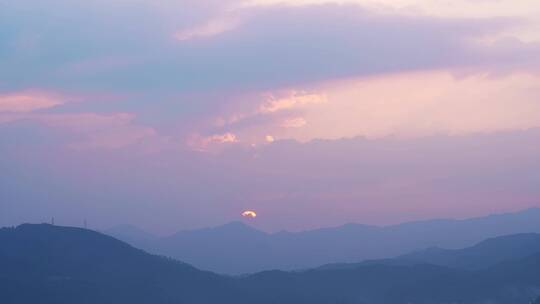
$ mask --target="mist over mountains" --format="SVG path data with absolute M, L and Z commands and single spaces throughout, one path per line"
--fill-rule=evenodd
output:
M 121 226 L 104 232 L 152 253 L 173 257 L 191 264 L 199 268 L 225 274 L 242 274 L 274 269 L 293 270 L 317 267 L 321 265 L 335 263 L 357 263 L 365 260 L 390 258 L 434 247 L 449 249 L 457 249 L 473 245 L 488 238 L 519 233 L 540 232 L 540 209 L 536 208 L 513 213 L 500 214 L 462 220 L 444 219 L 412 222 L 382 227 L 357 224 L 348 224 L 338 227 L 299 232 L 290 232 L 266 233 L 255 229 L 241 222 L 234 222 L 217 227 L 179 232 L 169 237 L 156 237 L 132 226 Z
M 527 304 L 540 295 L 540 234 L 517 234 L 487 240 L 469 248 L 445 251 L 442 261 L 440 252 L 427 251 L 409 256 L 407 263 L 403 263 L 407 256 L 338 268 L 328 267 L 293 272 L 277 271 L 266 271 L 250 275 L 230 277 L 199 270 L 185 263 L 147 253 L 106 235 L 85 229 L 53 226 L 46 224 L 35 225 L 26 224 L 13 228 L 0 228 L 0 291 L 3 303 L 18 304 L 47 303 L 119 303 L 142 304 L 180 303 L 191 304 L 230 303 L 241 304 L 245 303 L 322 304 L 331 303 L 354 304 L 443 304 L 450 303 L 473 304 L 487 303 L 498 304 Z M 471 270 L 467 265 L 474 265 L 478 254 L 482 254 L 486 260 L 479 269 Z M 461 261 L 454 265 L 447 261 Z

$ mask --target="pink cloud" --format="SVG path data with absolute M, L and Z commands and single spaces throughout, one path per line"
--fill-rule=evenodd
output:
M 267 135 L 273 133 L 274 128 L 297 129 L 302 128 L 307 124 L 307 120 L 301 116 L 289 116 L 294 113 L 298 115 L 311 108 L 325 105 L 328 101 L 326 94 L 312 93 L 301 90 L 291 90 L 283 89 L 272 93 L 260 93 L 250 96 L 244 96 L 237 98 L 239 104 L 243 104 L 243 106 L 234 105 L 228 112 L 209 120 L 210 124 L 202 124 L 199 128 L 203 130 L 206 128 L 210 128 L 214 134 L 218 129 L 228 135 L 228 130 L 234 130 L 235 139 L 240 136 L 244 139 L 242 142 L 247 145 L 255 145 L 269 142 Z M 220 143 L 224 133 L 219 133 L 210 137 L 193 139 L 192 138 L 190 146 L 206 146 L 210 143 Z M 263 125 L 273 130 L 266 130 L 261 127 Z M 239 142 L 235 140 L 231 142 Z M 204 133 L 204 131 L 198 131 Z
M 174 34 L 174 38 L 179 41 L 185 41 L 198 38 L 205 38 L 219 35 L 226 32 L 233 30 L 238 27 L 241 23 L 239 19 L 233 18 L 215 18 L 217 19 L 212 19 L 203 24 L 186 29 L 179 30 Z
M 74 135 L 79 139 L 66 145 L 70 148 L 79 150 L 96 149 L 117 149 L 140 143 L 146 140 L 153 140 L 155 144 L 157 139 L 162 144 L 166 142 L 165 138 L 160 136 L 155 129 L 147 126 L 139 125 L 134 122 L 136 115 L 132 113 L 114 113 L 106 114 L 87 112 L 82 113 L 0 113 L 0 123 L 8 123 L 23 120 L 33 121 L 39 123 L 44 127 L 56 129 L 64 133 Z
M 210 142 L 227 143 L 238 142 L 237 136 L 231 133 L 225 133 L 227 134 L 218 135 L 214 135 L 209 138 Z
M 306 125 L 307 123 L 307 122 L 304 118 L 300 117 L 294 117 L 296 118 L 291 118 L 287 119 L 282 123 L 282 127 L 287 128 L 300 128 Z
M 61 97 L 54 94 L 29 91 L 21 92 L 0 95 L 0 112 L 25 113 L 31 112 L 37 110 L 49 108 L 63 104 L 65 101 L 64 97 Z
M 197 134 L 193 135 L 189 139 L 187 143 L 193 150 L 202 152 L 206 152 L 213 148 L 217 148 L 217 146 L 224 144 L 238 143 L 239 141 L 237 135 L 229 132 L 221 134 L 216 134 L 205 137 L 203 137 Z
M 271 134 L 281 139 L 292 139 L 302 142 L 318 139 L 336 139 L 358 137 L 377 138 L 389 136 L 397 136 L 403 138 L 419 137 L 440 134 L 459 135 L 496 132 L 508 130 L 521 130 L 540 126 L 540 106 L 537 100 L 537 94 L 540 90 L 540 78 L 537 74 L 523 73 L 515 73 L 494 77 L 478 74 L 457 77 L 452 72 L 440 70 L 419 72 L 411 72 L 380 76 L 345 79 L 309 84 L 296 90 L 281 98 L 271 97 L 262 102 L 256 102 L 256 111 L 236 109 L 235 114 L 230 114 L 231 119 L 223 119 L 221 124 L 213 125 L 213 129 L 233 129 L 235 133 L 243 138 L 246 144 L 263 143 L 266 135 Z M 319 92 L 315 94 L 301 93 L 309 90 Z M 278 90 L 277 95 L 284 90 Z M 250 107 L 244 103 L 244 108 Z
M 326 103 L 327 99 L 325 95 L 315 94 L 309 94 L 305 92 L 301 91 L 290 91 L 286 97 L 276 99 L 273 95 L 269 96 L 268 100 L 259 106 L 259 113 L 273 113 L 278 111 L 300 107 L 313 104 L 319 104 Z

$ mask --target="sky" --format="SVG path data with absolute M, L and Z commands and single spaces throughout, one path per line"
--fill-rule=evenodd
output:
M 101 229 L 127 223 L 160 234 L 241 220 L 266 231 L 311 229 L 353 222 L 380 225 L 432 218 L 463 218 L 540 206 L 540 2 L 533 0 L 99 0 L 0 0 L 0 226 L 54 220 L 61 225 L 81 225 L 86 218 L 90 227 Z M 241 219 L 243 210 L 256 210 L 257 218 Z

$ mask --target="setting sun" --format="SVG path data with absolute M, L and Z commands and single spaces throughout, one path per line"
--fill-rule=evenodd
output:
M 257 217 L 257 213 L 255 211 L 249 210 L 247 210 L 241 213 L 242 217 L 249 218 L 253 218 Z

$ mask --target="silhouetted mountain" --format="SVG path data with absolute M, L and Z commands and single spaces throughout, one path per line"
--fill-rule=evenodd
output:
M 540 234 L 528 233 L 530 234 L 521 234 L 505 236 L 489 239 L 481 242 L 474 246 L 465 249 L 457 250 L 453 250 L 434 248 L 401 256 L 399 259 L 450 267 L 475 270 L 488 267 L 507 260 L 524 258 L 535 253 L 540 253 Z
M 0 298 L 2 303 L 79 303 L 218 303 L 223 296 L 231 296 L 232 290 L 227 280 L 214 274 L 198 270 L 189 265 L 145 253 L 113 238 L 93 231 L 76 228 L 70 228 L 47 225 L 27 225 L 14 228 L 4 228 L 0 230 Z M 208 289 L 214 291 L 209 294 Z
M 180 232 L 170 237 L 163 238 L 152 245 L 151 250 L 162 254 L 180 259 L 180 257 L 199 268 L 208 269 L 225 273 L 237 273 L 249 271 L 254 269 L 252 261 L 256 260 L 264 265 L 265 260 L 273 261 L 272 252 L 268 245 L 268 235 L 244 224 L 240 222 L 233 222 L 219 227 Z M 272 267 L 270 263 L 264 266 Z
M 540 255 L 535 255 L 525 259 L 503 263 L 484 270 L 474 272 L 425 264 L 411 266 L 377 265 L 365 265 L 352 269 L 326 270 L 315 270 L 293 273 L 274 271 L 259 273 L 244 279 L 244 284 L 250 292 L 260 293 L 271 286 L 272 299 L 266 303 L 288 303 L 288 299 L 294 299 L 299 303 L 338 303 L 395 304 L 409 303 L 424 304 L 453 303 L 476 303 L 509 304 L 528 303 L 540 293 Z
M 180 232 L 170 237 L 156 239 L 151 242 L 122 239 L 150 252 L 170 256 L 187 262 L 199 268 L 220 273 L 240 274 L 273 269 L 289 270 L 310 268 L 329 263 L 344 263 L 359 262 L 364 260 L 389 258 L 432 247 L 455 249 L 470 246 L 488 238 L 519 233 L 540 232 L 540 209 L 531 209 L 520 212 L 462 220 L 436 220 L 413 222 L 383 227 L 349 224 L 339 227 L 300 232 L 283 232 L 268 234 L 254 229 L 244 224 L 237 222 L 214 228 Z M 216 257 L 214 252 L 220 252 L 220 256 Z
M 289 304 L 404 304 L 445 304 L 449 303 L 472 304 L 527 304 L 540 295 L 540 253 L 523 258 L 505 261 L 484 269 L 472 271 L 425 264 L 406 266 L 377 264 L 365 265 L 350 269 L 319 269 L 297 272 L 268 271 L 238 278 L 221 276 L 198 270 L 186 264 L 145 253 L 111 237 L 88 230 L 47 225 L 22 225 L 16 228 L 5 228 L 0 230 L 0 303 L 19 304 L 105 303 L 154 304 L 176 303 L 189 304 L 219 303 L 224 304 L 268 304 L 272 303 Z M 233 230 L 240 229 L 247 233 L 254 233 L 237 224 L 226 227 Z
M 369 260 L 358 263 L 340 263 L 323 265 L 317 269 L 349 269 L 361 266 L 377 264 L 406 266 L 424 264 L 428 264 L 460 269 L 467 270 L 474 270 L 486 268 L 493 266 L 505 261 L 521 259 L 535 254 L 540 253 L 540 234 L 530 233 L 525 234 L 518 234 L 499 237 L 488 239 L 468 248 L 460 249 L 443 249 L 436 247 L 403 255 L 392 259 Z

